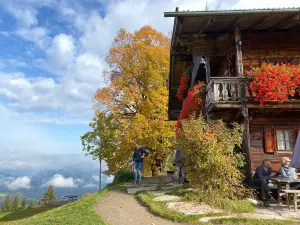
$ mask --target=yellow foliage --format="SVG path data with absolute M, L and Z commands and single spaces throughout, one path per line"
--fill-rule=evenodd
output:
M 170 42 L 169 38 L 160 33 L 148 26 L 146 26 L 131 34 L 122 28 L 115 39 L 106 59 L 110 67 L 110 70 L 103 72 L 109 81 L 109 87 L 98 89 L 94 97 L 95 105 L 96 109 L 103 106 L 114 113 L 119 119 L 120 126 L 118 130 L 118 144 L 116 152 L 109 160 L 111 161 L 108 165 L 113 164 L 117 166 L 109 168 L 109 173 L 114 173 L 120 168 L 124 169 L 130 166 L 132 152 L 135 140 L 139 140 L 142 145 L 151 149 L 149 156 L 146 160 L 146 168 L 151 168 L 152 171 L 161 166 L 171 152 L 171 140 L 174 136 L 174 122 L 167 122 L 168 81 L 169 65 L 169 50 Z

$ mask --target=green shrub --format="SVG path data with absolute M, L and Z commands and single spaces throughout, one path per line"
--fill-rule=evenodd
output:
M 114 183 L 118 183 L 125 182 L 133 181 L 134 179 L 134 177 L 133 172 L 129 171 L 118 171 L 115 175 L 114 179 Z
M 187 176 L 193 186 L 210 191 L 217 190 L 220 195 L 224 197 L 234 198 L 245 190 L 242 183 L 244 177 L 243 173 L 238 169 L 244 165 L 244 158 L 242 154 L 236 152 L 235 149 L 241 146 L 243 127 L 239 124 L 236 123 L 230 128 L 220 120 L 216 121 L 206 122 L 201 115 L 198 119 L 183 120 L 181 129 L 178 131 L 177 144 L 182 153 L 184 166 L 185 167 Z

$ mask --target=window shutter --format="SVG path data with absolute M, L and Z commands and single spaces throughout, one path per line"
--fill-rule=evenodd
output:
M 265 152 L 268 153 L 272 153 L 276 152 L 277 147 L 276 149 L 275 147 L 274 142 L 274 136 L 273 132 L 271 128 L 265 128 L 264 131 L 265 148 Z

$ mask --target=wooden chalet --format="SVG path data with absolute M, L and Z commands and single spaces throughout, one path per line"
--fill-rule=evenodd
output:
M 263 62 L 274 63 L 281 62 L 295 64 L 300 64 L 300 8 L 268 9 L 240 10 L 210 11 L 181 11 L 177 8 L 175 12 L 165 12 L 165 17 L 175 17 L 171 46 L 169 88 L 169 120 L 177 120 L 183 103 L 176 96 L 183 70 L 188 66 L 192 66 L 192 75 L 190 81 L 190 89 L 197 81 L 205 81 L 207 85 L 206 90 L 205 115 L 207 119 L 222 119 L 227 122 L 237 121 L 243 123 L 245 127 L 242 149 L 246 156 L 247 166 L 247 176 L 250 180 L 252 171 L 261 163 L 262 159 L 270 159 L 274 169 L 278 170 L 281 164 L 281 157 L 286 156 L 291 157 L 296 136 L 300 128 L 300 99 L 293 99 L 283 104 L 272 104 L 260 106 L 246 90 L 247 81 L 243 74 L 245 70 L 249 70 L 251 66 L 260 66 Z

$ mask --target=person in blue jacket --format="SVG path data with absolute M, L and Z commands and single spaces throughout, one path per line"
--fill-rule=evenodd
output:
M 132 158 L 133 162 L 134 178 L 134 183 L 136 184 L 140 184 L 142 176 L 143 159 L 148 155 L 148 151 L 147 151 L 143 148 L 141 146 L 138 142 L 135 147 L 134 150 Z

